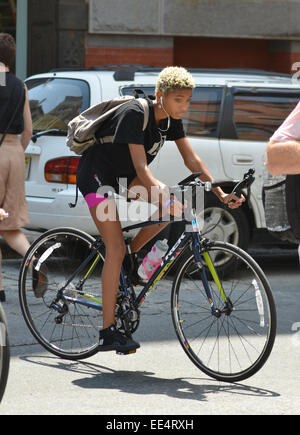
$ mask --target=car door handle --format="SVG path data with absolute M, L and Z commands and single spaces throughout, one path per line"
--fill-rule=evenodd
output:
M 233 163 L 239 165 L 245 165 L 253 164 L 254 162 L 254 160 L 252 156 L 251 155 L 243 154 L 238 154 L 240 155 L 234 154 L 232 157 Z

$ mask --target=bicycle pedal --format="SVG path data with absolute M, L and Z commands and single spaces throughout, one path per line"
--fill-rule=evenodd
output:
M 125 352 L 116 351 L 116 354 L 119 355 L 127 355 L 136 353 L 136 349 L 135 349 L 133 350 L 132 350 Z

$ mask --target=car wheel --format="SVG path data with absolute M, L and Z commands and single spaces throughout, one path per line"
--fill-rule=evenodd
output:
M 208 238 L 215 241 L 221 241 L 233 244 L 241 248 L 246 250 L 248 247 L 250 236 L 250 231 L 247 218 L 242 208 L 233 210 L 227 207 L 223 204 L 215 197 L 209 196 L 206 201 L 204 213 L 203 227 L 202 234 Z

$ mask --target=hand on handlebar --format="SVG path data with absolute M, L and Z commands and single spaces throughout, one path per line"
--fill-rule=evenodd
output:
M 233 190 L 230 194 L 222 193 L 219 197 L 230 209 L 235 209 L 241 206 L 246 200 L 243 194 L 241 194 L 242 189 L 247 189 L 248 195 L 248 201 L 250 197 L 250 188 L 255 179 L 254 174 L 255 170 L 251 168 L 248 172 L 244 174 L 244 178 L 236 184 Z M 220 187 L 227 182 L 223 183 L 216 183 Z
M 242 196 L 242 193 L 240 197 L 236 196 L 233 192 L 233 194 L 224 194 L 224 196 L 222 196 L 222 200 L 225 205 L 226 203 L 228 207 L 232 209 L 235 209 L 241 206 L 246 200 L 243 194 Z

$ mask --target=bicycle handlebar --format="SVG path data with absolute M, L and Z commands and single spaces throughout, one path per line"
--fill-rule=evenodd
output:
M 255 170 L 251 168 L 251 170 L 250 168 L 246 174 L 245 172 L 243 179 L 240 181 L 236 181 L 230 182 L 230 183 L 232 187 L 232 183 L 237 183 L 232 191 L 232 192 L 239 196 L 241 195 L 243 189 L 250 189 L 251 186 L 255 180 L 254 174 Z M 223 182 L 217 183 L 219 182 L 215 183 L 212 183 L 212 187 L 218 186 L 223 187 L 221 186 L 226 187 Z
M 209 192 L 215 187 L 219 187 L 224 188 L 228 187 L 232 190 L 230 195 L 235 195 L 239 197 L 241 196 L 243 190 L 247 188 L 247 196 L 249 201 L 250 195 L 250 188 L 252 184 L 255 180 L 254 174 L 255 170 L 251 168 L 244 175 L 242 180 L 238 180 L 214 182 L 204 182 L 196 179 L 201 175 L 201 172 L 194 173 L 182 181 L 177 185 L 183 188 L 189 186 L 196 187 L 198 186 L 204 188 L 205 191 Z M 194 191 L 193 197 L 196 193 Z
M 194 201 L 196 194 L 196 187 L 198 186 L 202 187 L 207 191 L 211 191 L 213 187 L 218 187 L 216 186 L 225 187 L 232 187 L 235 182 L 234 188 L 231 193 L 240 194 L 242 190 L 246 188 L 249 189 L 255 179 L 253 175 L 256 171 L 253 169 L 251 169 L 246 173 L 241 181 L 227 181 L 229 180 L 218 182 L 203 182 L 199 180 L 194 180 L 201 175 L 201 172 L 191 174 L 190 176 L 183 180 L 175 186 L 175 188 L 179 186 L 181 187 L 181 191 L 184 191 L 184 187 L 192 186 L 193 188 L 192 201 Z M 140 223 L 123 228 L 123 231 L 128 231 L 134 229 L 140 228 L 147 225 L 152 225 L 155 223 L 159 223 L 163 222 L 160 218 L 155 221 L 149 220 L 145 222 L 141 225 Z M 172 192 L 171 195 L 175 195 Z M 248 198 L 249 200 L 249 193 Z
M 255 179 L 254 175 L 255 171 L 254 169 L 249 169 L 247 173 L 245 173 L 242 180 L 236 180 L 228 181 L 228 180 L 216 182 L 205 182 L 195 179 L 201 175 L 201 172 L 194 173 L 185 179 L 178 183 L 179 186 L 199 186 L 203 187 L 207 191 L 211 191 L 213 187 L 232 187 L 234 183 L 235 185 L 231 193 L 235 193 L 238 197 L 240 195 L 243 189 L 250 188 Z

